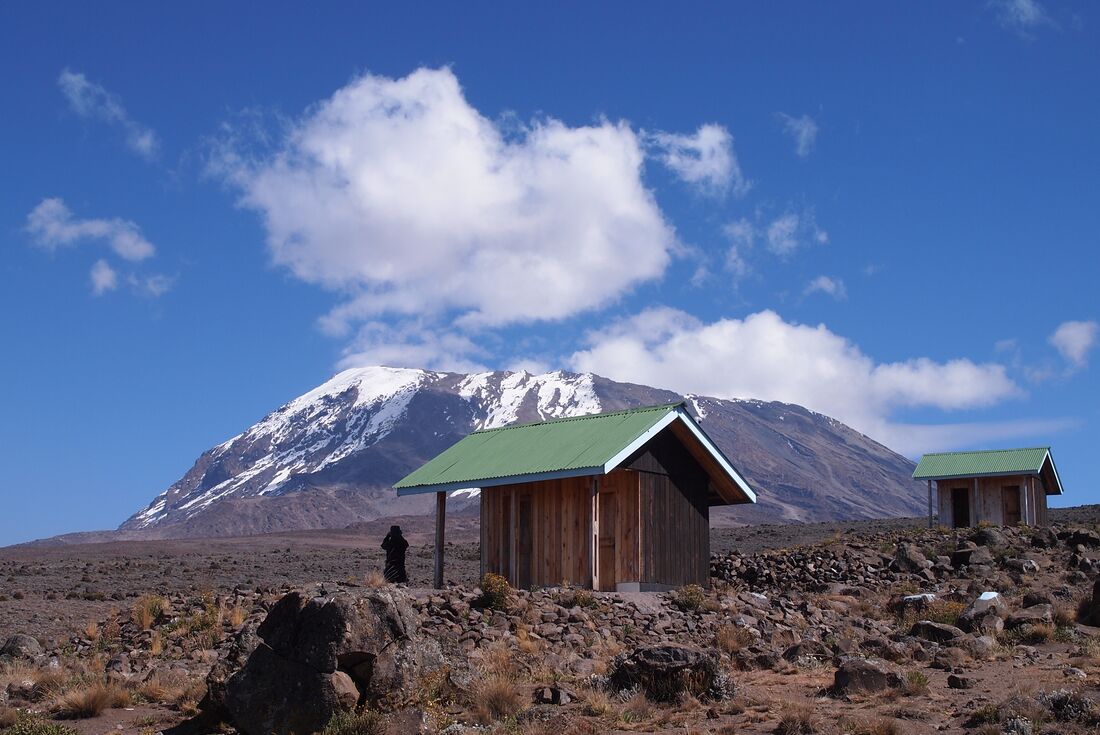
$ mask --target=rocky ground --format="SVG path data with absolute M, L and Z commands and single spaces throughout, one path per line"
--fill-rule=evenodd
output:
M 1094 588 L 1100 567 L 1100 507 L 1053 512 L 1051 530 L 989 528 L 970 533 L 921 528 L 918 519 L 714 530 L 711 589 L 616 596 L 573 589 L 527 591 L 482 589 L 476 585 L 477 553 L 471 526 L 457 527 L 448 554 L 448 589 L 425 590 L 432 555 L 425 528 L 413 528 L 409 588 L 384 587 L 376 576 L 382 562 L 374 528 L 199 542 L 153 542 L 0 550 L 0 728 L 12 723 L 8 735 L 121 732 L 272 732 L 293 718 L 297 733 L 317 728 L 335 712 L 360 707 L 365 714 L 339 716 L 327 732 L 683 733 L 1086 733 L 1100 726 L 1100 594 Z

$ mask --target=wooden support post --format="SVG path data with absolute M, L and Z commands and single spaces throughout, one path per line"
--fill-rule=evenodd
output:
M 928 498 L 928 527 L 933 529 L 933 509 L 932 486 L 932 480 L 927 480 Z
M 444 552 L 446 509 L 446 491 L 436 492 L 436 523 L 434 565 L 434 587 L 440 590 L 443 586 Z
M 979 481 L 976 476 L 973 480 L 973 498 L 971 518 L 971 527 L 977 527 L 980 522 L 980 508 L 981 502 Z

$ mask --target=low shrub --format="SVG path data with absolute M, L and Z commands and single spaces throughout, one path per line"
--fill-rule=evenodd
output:
M 370 710 L 357 711 L 337 713 L 327 724 L 322 732 L 322 735 L 382 735 L 387 732 L 387 724 L 384 717 L 380 713 Z
M 33 715 L 17 715 L 17 719 L 3 730 L 4 735 L 77 735 L 77 731 L 70 727 L 54 722 L 49 721 Z
M 927 675 L 923 672 L 918 670 L 911 670 L 907 672 L 903 688 L 906 694 L 915 696 L 922 695 L 926 695 L 929 691 L 929 683 Z
M 512 595 L 511 587 L 505 577 L 489 572 L 483 576 L 480 585 L 482 592 L 477 602 L 478 606 L 490 609 L 503 611 L 508 608 Z
M 687 612 L 697 612 L 705 610 L 707 606 L 706 594 L 700 585 L 690 584 L 673 591 L 672 596 L 672 603 L 681 610 Z
M 103 684 L 95 684 L 66 691 L 58 697 L 53 709 L 57 716 L 66 719 L 85 719 L 98 716 L 111 705 L 116 693 Z

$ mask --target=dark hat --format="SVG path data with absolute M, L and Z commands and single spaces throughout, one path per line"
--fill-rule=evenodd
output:
M 390 533 L 396 533 L 400 534 L 401 533 L 401 529 L 399 525 L 392 525 L 390 529 Z

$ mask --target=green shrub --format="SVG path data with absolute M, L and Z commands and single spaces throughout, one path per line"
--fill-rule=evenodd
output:
M 677 590 L 672 593 L 672 601 L 680 610 L 697 612 L 706 609 L 706 598 L 704 590 L 698 585 L 691 584 L 683 587 Z
M 387 729 L 385 720 L 380 713 L 369 710 L 336 713 L 323 730 L 322 735 L 383 735 Z
M 504 577 L 490 572 L 484 575 L 480 584 L 482 592 L 477 605 L 486 608 L 496 610 L 507 610 L 512 593 L 508 580 Z
M 49 721 L 30 714 L 18 717 L 15 723 L 3 731 L 4 735 L 77 735 L 77 731 L 70 727 L 54 722 Z

